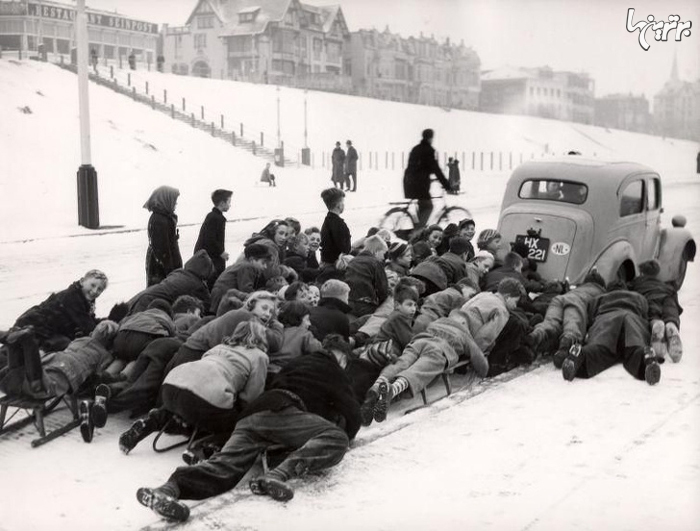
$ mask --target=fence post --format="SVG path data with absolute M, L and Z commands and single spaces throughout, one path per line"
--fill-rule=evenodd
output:
M 164 89 L 163 92 L 164 104 L 168 105 L 167 104 L 168 102 L 167 95 L 167 90 Z
M 513 166 L 513 161 L 512 152 L 509 152 L 509 170 L 512 170 Z
M 494 153 L 492 150 L 490 153 L 490 170 L 493 170 L 494 168 Z
M 466 168 L 466 163 L 465 152 L 462 152 L 461 161 L 462 168 Z
M 519 164 L 522 164 L 523 162 L 523 154 L 524 153 L 520 152 L 519 157 Z
M 182 99 L 182 108 L 183 112 L 186 111 L 186 102 L 184 96 Z
M 131 75 L 129 72 L 127 75 L 127 84 L 130 88 L 131 84 Z
M 155 109 L 155 96 L 153 95 L 151 95 L 151 104 L 153 109 Z
M 401 168 L 404 169 L 405 169 L 405 152 L 402 151 L 401 154 Z
M 358 155 L 358 169 L 361 170 L 362 170 L 362 153 L 361 151 Z
M 472 152 L 472 170 L 475 170 L 476 166 L 476 152 Z
M 212 120 L 211 125 L 211 132 L 212 136 L 215 136 L 215 124 Z
M 480 171 L 483 171 L 484 167 L 483 162 L 484 164 L 484 154 L 482 150 L 480 153 Z
M 132 87 L 132 96 L 135 101 L 136 99 L 136 87 Z
M 236 133 L 232 131 L 232 145 L 235 146 L 236 144 Z
M 240 123 L 240 133 L 241 139 L 244 135 L 244 128 L 243 123 Z
M 145 91 L 146 95 L 149 95 L 149 83 L 147 80 L 145 83 Z
M 191 123 L 192 127 L 195 127 L 195 117 L 194 113 L 191 113 Z
M 222 131 L 224 128 L 224 117 L 223 113 L 220 117 L 221 127 Z
M 171 104 L 171 118 L 174 119 L 175 117 L 175 113 L 174 104 Z
M 260 134 L 260 146 L 263 147 L 264 145 L 264 134 L 262 131 Z
M 199 106 L 201 107 L 201 119 L 204 120 L 204 108 L 203 106 Z
M 502 152 L 499 151 L 499 171 L 502 171 Z
M 395 154 L 392 150 L 391 159 L 391 167 L 392 171 L 394 170 L 395 166 Z
M 255 141 L 252 141 L 252 151 L 253 155 L 256 155 L 256 146 Z
M 114 66 L 112 65 L 110 65 L 110 78 L 114 78 Z M 63 56 L 61 56 L 61 59 L 63 59 Z

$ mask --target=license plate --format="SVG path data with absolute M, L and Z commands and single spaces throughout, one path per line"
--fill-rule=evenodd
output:
M 544 262 L 546 261 L 550 245 L 550 239 L 538 237 L 536 236 L 516 235 L 516 244 L 524 244 L 528 249 L 527 259 L 537 262 Z

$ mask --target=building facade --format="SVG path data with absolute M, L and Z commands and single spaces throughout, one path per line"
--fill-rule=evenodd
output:
M 604 97 L 595 99 L 595 109 L 594 124 L 598 126 L 637 132 L 650 133 L 652 127 L 649 106 L 649 101 L 642 95 L 636 96 L 631 94 L 627 95 L 621 94 L 612 94 Z
M 532 68 L 505 68 L 483 72 L 481 78 L 480 110 L 484 112 L 535 116 L 589 124 L 593 124 L 594 114 L 594 82 L 588 74 L 562 71 L 555 71 L 548 67 Z
M 306 5 L 296 0 L 199 0 L 184 27 L 163 29 L 163 42 L 166 71 L 214 76 L 240 80 L 306 86 L 343 84 L 343 49 L 349 38 L 349 32 L 340 6 L 320 7 Z
M 478 109 L 480 85 L 480 61 L 477 54 L 462 43 L 457 47 L 448 40 L 441 44 L 432 37 L 404 37 L 391 33 L 387 27 L 382 33 L 376 30 L 360 30 L 352 33 L 350 43 L 346 51 L 346 62 L 356 94 L 376 98 L 430 105 L 468 109 Z
M 653 115 L 656 134 L 692 140 L 700 142 L 700 78 L 694 82 L 683 81 L 679 79 L 676 60 L 675 57 L 670 78 L 660 92 L 656 94 L 654 98 Z
M 38 52 L 40 44 L 47 54 L 58 54 L 69 55 L 75 44 L 75 18 L 76 10 L 74 6 L 51 1 L 40 0 L 32 1 L 9 1 L 1 0 L 0 5 L 0 45 L 5 49 Z M 99 58 L 107 60 L 125 60 L 133 53 L 137 62 L 155 64 L 159 38 L 158 24 L 133 19 L 114 13 L 87 8 L 89 45 Z

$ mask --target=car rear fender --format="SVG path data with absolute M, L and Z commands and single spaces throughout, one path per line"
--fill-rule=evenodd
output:
M 632 245 L 626 240 L 617 240 L 608 245 L 579 276 L 582 277 L 571 281 L 575 284 L 582 282 L 586 274 L 595 266 L 607 283 L 617 280 L 617 273 L 622 265 L 628 270 L 626 272 L 627 280 L 631 280 L 637 274 L 637 265 L 636 254 Z
M 660 236 L 659 252 L 657 257 L 660 267 L 659 279 L 665 281 L 676 281 L 678 273 L 682 260 L 690 261 L 694 261 L 696 250 L 696 244 L 691 234 L 687 229 L 679 227 L 662 229 Z

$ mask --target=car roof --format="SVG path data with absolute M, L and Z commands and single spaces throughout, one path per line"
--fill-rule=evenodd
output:
M 549 158 L 541 160 L 533 160 L 525 162 L 516 168 L 511 175 L 509 182 L 513 183 L 538 178 L 545 179 L 550 178 L 558 180 L 569 180 L 589 185 L 595 183 L 596 187 L 602 187 L 617 190 L 621 182 L 631 175 L 643 173 L 658 175 L 658 173 L 649 167 L 638 163 L 627 161 L 602 160 L 595 158 L 589 158 L 576 155 Z

